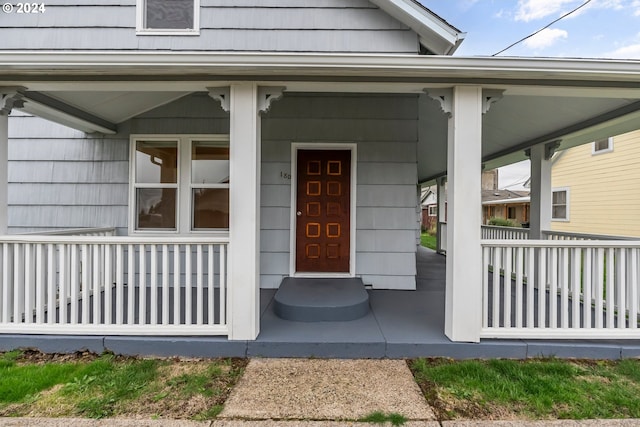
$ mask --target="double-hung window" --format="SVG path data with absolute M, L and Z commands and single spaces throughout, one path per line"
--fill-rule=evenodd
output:
M 227 231 L 229 226 L 229 141 L 226 135 L 208 136 L 132 137 L 131 186 L 131 203 L 130 227 L 132 232 L 170 232 L 177 233 Z
M 557 221 L 569 221 L 569 188 L 558 188 L 552 190 L 552 220 Z
M 167 34 L 176 34 L 197 35 L 199 31 L 199 0 L 137 0 L 137 30 L 138 34 L 160 35 Z

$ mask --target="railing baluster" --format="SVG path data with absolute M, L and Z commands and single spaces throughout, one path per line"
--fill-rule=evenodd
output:
M 81 246 L 81 260 L 82 281 L 81 279 L 82 294 L 81 298 L 82 304 L 82 324 L 88 324 L 90 319 L 90 299 L 91 295 L 90 282 L 90 269 L 91 271 L 89 260 L 89 247 L 86 243 Z
M 536 279 L 535 274 L 535 248 L 530 247 L 526 248 L 527 270 L 527 320 L 526 324 L 527 328 L 535 328 L 535 283 Z
M 594 267 L 595 277 L 595 287 L 593 296 L 595 300 L 595 326 L 598 330 L 603 327 L 603 300 L 604 296 L 603 292 L 604 274 L 603 270 L 604 266 L 604 249 L 599 247 L 596 251 L 596 258 Z
M 56 306 L 57 290 L 58 288 L 56 282 L 56 269 L 55 258 L 57 247 L 52 244 L 47 244 L 47 324 L 51 325 L 56 323 Z
M 135 271 L 136 273 L 135 264 L 135 249 L 134 245 L 130 244 L 127 247 L 127 315 L 127 319 L 126 324 L 131 325 L 135 324 L 134 320 L 135 314 Z
M 500 273 L 502 265 L 501 264 L 501 258 L 502 250 L 496 250 L 494 255 L 493 266 L 493 291 L 492 314 L 492 327 L 500 327 Z
M 150 324 L 154 325 L 158 325 L 158 297 L 157 299 L 158 292 L 158 288 L 157 277 L 158 273 L 157 264 L 157 247 L 156 243 L 151 245 L 150 262 L 150 272 L 151 276 L 150 279 L 151 284 L 150 295 Z
M 102 323 L 101 316 L 101 303 L 102 297 L 101 274 L 101 253 L 103 253 L 103 248 L 99 245 L 94 244 L 92 253 L 93 257 L 92 275 L 93 279 L 93 311 L 92 322 L 94 325 L 98 325 Z
M 24 244 L 14 244 L 14 278 L 13 289 L 14 287 L 13 320 L 14 323 L 22 323 L 22 318 L 24 306 L 24 271 L 23 256 Z
M 524 304 L 523 295 L 523 286 L 524 252 L 523 254 L 524 248 L 518 247 L 516 250 L 516 273 L 516 284 L 515 282 L 516 290 L 516 297 L 515 301 L 516 305 L 515 323 L 515 327 L 520 328 L 523 326 L 523 308 Z
M 33 281 L 34 280 L 32 266 L 32 245 L 28 243 L 24 245 L 24 282 L 17 285 L 24 287 L 24 324 L 30 324 L 33 322 L 33 308 L 34 304 Z
M 180 249 L 180 245 L 173 245 L 174 256 L 173 273 L 173 277 L 174 305 L 173 303 L 174 311 L 174 319 L 173 324 L 177 325 L 181 324 L 181 295 L 180 297 L 181 289 L 181 285 L 180 280 L 181 274 Z
M 557 302 L 558 296 L 558 249 L 554 247 L 550 252 L 550 266 L 549 270 L 551 274 L 551 277 L 549 291 L 549 327 L 553 329 L 557 328 L 558 324 L 558 306 Z
M 610 329 L 614 328 L 615 318 L 615 281 L 614 248 L 608 248 L 606 258 L 606 292 L 606 327 Z
M 639 252 L 637 248 L 630 249 L 629 266 L 629 307 L 629 327 L 632 329 L 637 329 L 638 325 L 638 314 L 639 296 L 638 288 L 640 285 L 638 282 L 639 277 L 638 274 L 638 260 Z
M 162 325 L 169 325 L 169 260 L 168 245 L 164 244 L 166 245 L 162 245 Z
M 545 248 L 536 248 L 538 259 L 538 273 L 537 277 L 538 293 L 538 328 L 545 329 L 547 324 L 546 319 L 546 296 L 547 280 L 546 252 Z
M 570 267 L 569 252 L 568 248 L 561 248 L 561 257 L 560 261 L 562 265 L 561 273 L 562 272 L 560 284 L 560 291 L 561 305 L 560 303 L 561 320 L 560 324 L 561 328 L 569 328 L 569 275 Z
M 510 328 L 512 324 L 511 322 L 512 290 L 512 282 L 511 278 L 512 266 L 512 253 L 511 248 L 505 248 L 504 271 L 503 285 L 504 287 L 504 305 L 503 322 L 505 328 Z
M 214 307 L 215 287 L 214 280 L 215 271 L 214 260 L 214 245 L 209 244 L 208 247 L 207 275 L 208 281 L 208 315 L 207 320 L 209 325 L 214 325 L 214 318 L 215 312 Z
M 105 277 L 104 282 L 104 302 L 105 300 L 104 309 L 104 324 L 108 325 L 112 323 L 112 314 L 113 312 L 112 299 L 112 245 L 105 245 L 104 252 L 105 261 L 104 262 L 104 273 Z
M 78 324 L 78 316 L 79 308 L 78 310 L 79 300 L 79 276 L 78 253 L 78 246 L 75 244 L 70 245 L 70 246 L 71 255 L 70 253 L 71 265 L 70 264 L 71 285 L 71 292 L 70 301 L 71 313 L 70 324 Z
M 123 246 L 119 244 L 115 246 L 116 252 L 116 307 L 115 305 L 116 313 L 116 325 L 123 325 L 124 302 L 123 275 L 123 271 L 124 267 L 123 262 Z
M 580 248 L 573 248 L 571 251 L 571 304 L 572 311 L 571 322 L 571 328 L 580 328 L 580 305 L 581 297 L 580 286 L 581 274 L 582 252 Z
M 192 294 L 191 296 L 192 288 L 192 256 L 191 245 L 187 244 L 185 247 L 185 325 L 192 325 Z
M 583 273 L 584 277 L 583 282 L 583 327 L 588 329 L 592 328 L 592 314 L 593 292 L 592 294 L 594 276 L 593 275 L 593 263 L 594 251 L 590 248 L 586 248 L 584 255 L 584 262 Z
M 36 244 L 36 254 L 35 261 L 36 279 L 35 283 L 36 291 L 36 301 L 35 305 L 36 313 L 35 312 L 36 318 L 35 320 L 37 324 L 43 324 L 45 316 L 46 286 L 44 271 L 46 267 L 46 262 L 44 256 L 44 249 L 42 244 Z
M 58 245 L 59 281 L 58 301 L 59 321 L 60 324 L 67 324 L 67 304 L 68 274 L 67 267 L 68 263 L 67 256 L 67 248 L 65 244 Z
M 626 316 L 627 312 L 626 295 L 627 295 L 626 288 L 626 257 L 627 253 L 625 249 L 616 249 L 617 268 L 616 271 L 616 295 L 618 299 L 617 308 L 617 327 L 620 329 L 626 329 Z
M 227 245 L 220 245 L 219 279 L 220 297 L 219 306 L 220 320 L 219 324 L 227 324 L 226 313 L 226 289 L 227 285 L 226 268 L 226 253 Z M 233 286 L 232 282 L 230 285 Z
M 482 311 L 483 315 L 483 327 L 485 328 L 489 327 L 489 312 L 488 308 L 489 306 L 489 296 L 488 292 L 489 288 L 489 257 L 491 248 L 484 247 L 482 250 L 483 255 L 482 272 L 483 294 L 482 300 L 483 304 Z
M 196 302 L 197 305 L 196 310 L 196 325 L 203 325 L 203 307 L 204 303 L 203 296 L 203 260 L 202 245 L 198 244 L 196 247 L 196 285 L 197 289 Z
M 139 311 L 138 315 L 139 317 L 138 324 L 143 325 L 147 324 L 146 317 L 146 306 L 147 308 L 146 299 L 147 278 L 146 271 L 146 245 L 140 243 L 139 248 L 139 278 L 138 282 L 139 302 Z

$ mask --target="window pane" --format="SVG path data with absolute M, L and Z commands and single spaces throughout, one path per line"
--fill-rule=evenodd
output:
M 191 169 L 192 183 L 197 184 L 208 184 L 229 183 L 229 148 L 227 144 L 223 145 L 219 143 L 199 142 L 194 141 L 192 145 L 192 160 Z
M 151 29 L 194 29 L 194 0 L 146 0 L 146 28 Z
M 193 229 L 216 228 L 229 228 L 229 189 L 193 189 Z
M 552 217 L 556 219 L 566 219 L 566 206 L 554 206 L 552 209 Z
M 552 204 L 556 205 L 559 204 L 566 204 L 566 191 L 555 191 L 557 192 L 553 192 L 553 197 Z
M 152 142 L 138 141 L 136 144 L 136 183 L 177 183 L 177 161 L 178 151 L 176 142 Z
M 162 189 L 158 188 L 138 188 L 136 192 L 137 229 L 176 229 L 176 188 L 166 188 Z
M 609 150 L 609 139 L 607 138 L 605 139 L 599 140 L 594 143 L 595 145 L 595 151 Z

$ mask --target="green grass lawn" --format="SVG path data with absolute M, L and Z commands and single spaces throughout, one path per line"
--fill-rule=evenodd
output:
M 0 416 L 30 416 L 63 417 L 76 416 L 94 418 L 118 416 L 145 416 L 149 418 L 174 418 L 213 419 L 219 412 L 231 389 L 243 371 L 246 361 L 241 359 L 182 361 L 178 359 L 143 359 L 119 357 L 109 354 L 101 355 L 51 356 L 33 352 L 14 351 L 0 355 Z
M 431 235 L 427 233 L 423 232 L 422 234 L 421 232 L 421 245 L 425 247 L 429 248 L 433 250 L 436 250 L 436 236 Z
M 441 359 L 416 359 L 408 363 L 427 400 L 435 409 L 440 420 L 461 418 L 482 419 L 582 419 L 605 418 L 640 418 L 640 360 L 624 360 L 619 362 L 566 360 L 549 359 L 520 361 L 508 360 L 462 361 L 457 362 Z

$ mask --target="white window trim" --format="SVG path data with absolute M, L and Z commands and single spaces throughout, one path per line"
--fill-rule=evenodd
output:
M 570 222 L 570 187 L 557 187 L 552 189 L 551 214 L 551 221 L 556 222 Z M 556 192 L 562 192 L 562 191 L 566 192 L 566 218 L 553 218 L 553 193 Z
M 427 207 L 428 211 L 428 215 L 429 217 L 433 217 L 437 216 L 437 205 L 431 205 Z
M 596 142 L 598 141 L 593 141 L 591 145 L 592 147 L 592 155 L 598 155 L 611 152 L 613 151 L 613 137 L 609 137 L 608 139 L 607 137 L 608 143 L 608 148 L 606 149 L 600 150 L 596 150 Z
M 291 197 L 290 220 L 290 260 L 289 264 L 291 277 L 325 278 L 338 277 L 355 277 L 356 265 L 356 210 L 357 206 L 356 202 L 357 174 L 357 143 L 291 143 Z M 296 235 L 297 185 L 297 152 L 299 149 L 308 150 L 350 150 L 351 152 L 350 225 L 350 264 L 348 273 L 314 272 L 297 273 L 296 268 Z
M 145 28 L 145 0 L 136 0 L 136 35 L 159 36 L 198 36 L 200 33 L 200 0 L 194 0 L 194 29 L 149 29 Z
M 191 150 L 193 141 L 230 142 L 229 134 L 130 134 L 129 174 L 128 235 L 154 235 L 158 236 L 175 235 L 201 235 L 225 237 L 229 237 L 229 229 L 192 230 L 192 215 L 191 196 L 192 188 L 224 188 L 220 184 L 192 184 L 190 172 Z M 176 223 L 176 230 L 136 230 L 136 187 L 135 163 L 136 157 L 136 141 L 171 142 L 177 142 L 178 152 L 178 182 L 174 184 L 144 184 L 143 187 L 152 188 L 164 188 L 171 187 L 177 189 Z M 231 193 L 231 185 L 228 189 Z

